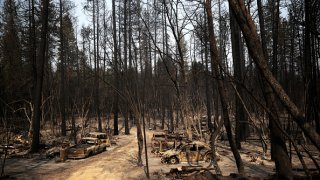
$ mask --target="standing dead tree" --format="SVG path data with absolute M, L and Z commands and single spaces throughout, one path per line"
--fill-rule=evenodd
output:
M 229 0 L 229 4 L 231 8 L 235 14 L 238 24 L 239 24 L 245 38 L 250 54 L 258 68 L 261 75 L 265 78 L 267 82 L 271 87 L 275 95 L 281 102 L 285 106 L 288 111 L 293 117 L 295 121 L 303 131 L 305 134 L 317 148 L 320 151 L 320 135 L 316 131 L 311 124 L 306 122 L 305 115 L 290 98 L 280 84 L 275 78 L 269 68 L 267 64 L 266 58 L 263 51 L 262 44 L 259 37 L 257 32 L 256 27 L 251 16 L 248 12 L 243 1 Z
M 275 159 L 276 163 L 276 167 L 280 178 L 292 179 L 291 164 L 288 157 L 286 147 L 284 141 L 281 135 L 282 134 L 281 129 L 279 125 L 279 120 L 277 115 L 278 109 L 274 106 L 278 100 L 284 105 L 287 110 L 292 116 L 297 124 L 316 147 L 320 150 L 320 136 L 312 126 L 306 120 L 306 116 L 293 102 L 280 84 L 276 79 L 268 66 L 266 54 L 257 32 L 256 27 L 250 14 L 249 14 L 244 2 L 243 0 L 237 1 L 233 0 L 229 0 L 229 4 L 234 14 L 241 29 L 247 44 L 250 55 L 257 66 L 261 76 L 263 83 L 264 88 L 263 88 L 267 104 L 271 111 L 269 113 L 271 133 L 274 144 L 273 145 L 274 151 L 272 154 L 276 155 Z
M 44 72 L 44 65 L 46 61 L 47 57 L 46 56 L 47 38 L 48 30 L 48 22 L 49 6 L 50 0 L 44 0 L 43 2 L 42 0 L 41 21 L 42 26 L 41 29 L 41 40 L 39 50 L 39 56 L 37 59 L 37 69 L 35 93 L 34 102 L 34 116 L 32 125 L 33 125 L 32 143 L 31 148 L 31 152 L 36 152 L 39 150 L 40 136 L 40 129 L 41 107 L 41 100 Z
M 208 25 L 209 36 L 210 52 L 212 65 L 214 66 L 214 72 L 216 76 L 217 80 L 218 90 L 220 95 L 220 99 L 222 107 L 223 117 L 224 121 L 224 125 L 226 129 L 229 142 L 232 151 L 235 158 L 239 174 L 244 174 L 244 166 L 240 155 L 238 150 L 237 149 L 234 138 L 233 138 L 230 119 L 228 109 L 228 105 L 226 99 L 226 91 L 223 80 L 223 77 L 221 73 L 220 58 L 216 44 L 216 40 L 215 38 L 213 20 L 211 8 L 211 0 L 206 0 L 205 3 L 205 8 L 207 13 Z
M 14 110 L 11 107 L 0 99 L 1 101 L 0 103 L 4 103 L 4 107 L 6 108 L 1 109 L 0 115 L 3 126 L 4 132 L 4 137 L 3 140 L 5 141 L 1 143 L 3 144 L 4 142 L 3 151 L 4 155 L 1 156 L 1 173 L 0 178 L 1 180 L 4 176 L 4 170 L 7 157 L 8 153 L 9 143 L 11 132 L 10 134 L 11 127 L 8 122 L 7 116 L 8 110 L 6 109 Z

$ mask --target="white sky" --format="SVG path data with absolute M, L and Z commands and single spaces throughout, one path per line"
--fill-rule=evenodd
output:
M 71 0 L 74 2 L 75 6 L 74 17 L 76 17 L 77 21 L 77 33 L 78 39 L 81 39 L 80 34 L 80 30 L 82 26 L 86 26 L 90 25 L 92 17 L 89 16 L 91 15 L 85 14 L 85 13 L 83 9 L 84 5 L 86 4 L 88 0 Z M 111 10 L 112 6 L 112 1 L 110 0 L 105 0 L 106 2 L 106 8 Z M 95 0 L 98 1 L 100 0 Z M 91 1 L 93 0 L 89 0 Z
M 83 7 L 85 3 L 88 0 L 77 0 L 74 2 L 76 6 L 75 11 L 75 16 L 77 17 L 78 23 L 77 22 L 78 26 L 78 29 L 81 28 L 82 25 L 88 25 L 89 23 L 89 17 L 86 15 L 84 13 Z
M 84 13 L 83 7 L 86 3 L 89 0 L 73 0 L 74 4 L 75 2 L 76 7 L 75 12 L 75 16 L 77 17 L 78 21 L 78 26 L 81 27 L 83 25 L 88 25 L 90 23 L 89 19 L 90 17 Z M 111 10 L 112 5 L 112 1 L 110 0 L 105 0 L 106 2 L 106 7 Z

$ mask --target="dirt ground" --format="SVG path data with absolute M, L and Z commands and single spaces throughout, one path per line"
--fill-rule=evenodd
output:
M 57 159 L 47 159 L 43 154 L 34 154 L 33 157 L 23 158 L 10 158 L 6 160 L 5 173 L 9 179 L 50 179 L 62 180 L 66 179 L 71 180 L 94 180 L 115 179 L 113 180 L 147 179 L 145 173 L 145 167 L 137 166 L 137 148 L 136 129 L 132 128 L 129 136 L 122 133 L 117 137 L 117 145 L 112 146 L 102 153 L 85 159 L 75 160 L 68 160 L 64 162 L 56 162 Z M 262 149 L 258 143 L 247 142 L 242 144 L 242 149 L 240 152 L 245 164 L 245 171 L 248 176 L 253 177 L 257 177 L 263 179 L 274 173 L 274 162 L 270 160 L 270 154 L 267 154 L 267 159 L 262 161 L 261 156 Z M 181 166 L 188 166 L 188 163 L 183 163 L 175 165 L 161 164 L 160 158 L 150 152 L 150 146 L 148 148 L 149 167 L 151 179 L 167 179 L 163 173 L 169 172 L 171 168 L 181 168 Z M 219 142 L 217 150 L 219 154 L 220 159 L 218 162 L 224 176 L 227 176 L 237 172 L 235 162 L 227 142 Z M 293 158 L 293 168 L 302 168 L 297 158 Z M 148 140 L 150 145 L 150 139 L 153 131 L 147 129 Z M 312 168 L 312 162 L 306 159 L 309 166 L 307 166 Z M 208 166 L 204 163 L 199 164 L 203 166 Z M 319 155 L 316 160 L 320 161 Z M 211 171 L 215 174 L 214 170 Z

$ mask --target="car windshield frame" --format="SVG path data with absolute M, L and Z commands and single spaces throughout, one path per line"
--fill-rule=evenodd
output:
M 175 148 L 173 149 L 178 150 L 182 150 L 182 148 L 185 148 L 183 147 L 187 145 L 182 143 L 180 144 Z
M 99 139 L 89 138 L 85 138 L 81 139 L 80 143 L 83 144 L 97 144 L 98 140 Z

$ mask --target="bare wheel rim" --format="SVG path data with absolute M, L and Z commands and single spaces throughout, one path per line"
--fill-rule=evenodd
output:
M 165 163 L 165 161 L 162 157 L 161 159 L 161 163 Z
M 172 164 L 176 164 L 178 160 L 177 159 L 176 157 L 172 157 L 171 159 L 170 157 L 170 163 Z

